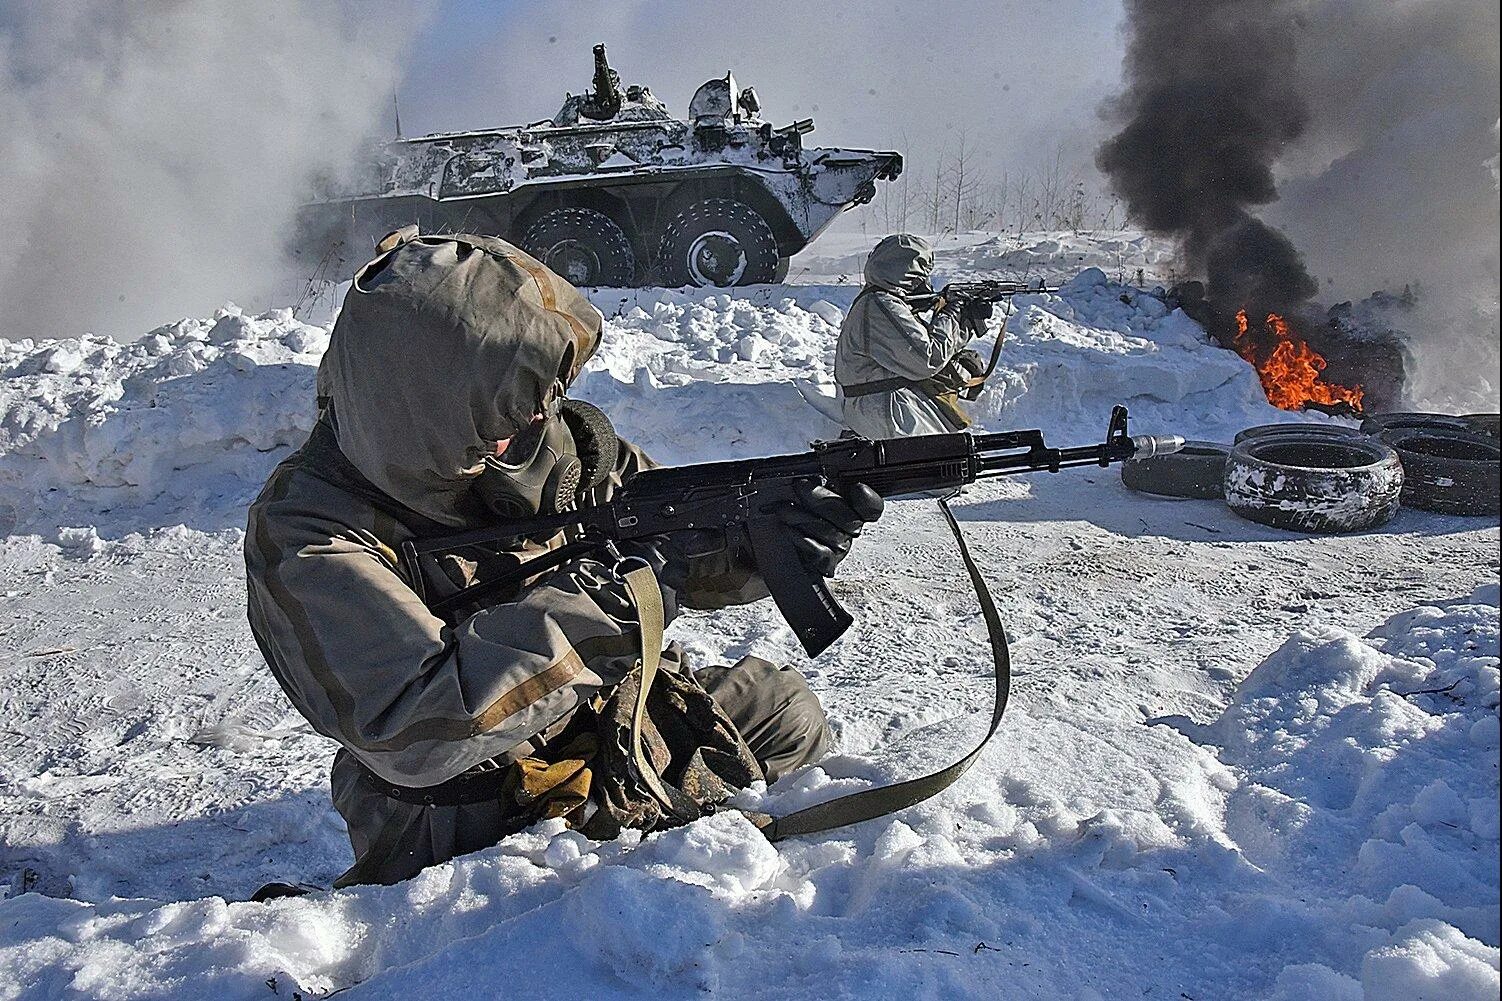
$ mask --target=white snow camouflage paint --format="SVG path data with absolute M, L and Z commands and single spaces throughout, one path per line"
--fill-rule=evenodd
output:
M 238 529 L 246 500 L 311 424 L 312 372 L 327 335 L 281 312 L 252 317 L 230 308 L 216 319 L 175 323 L 136 341 L 0 342 L 0 498 L 16 507 L 20 532 L 0 541 L 0 861 L 12 892 L 0 904 L 0 998 L 306 997 L 353 985 L 347 997 L 395 998 L 493 982 L 520 996 L 741 996 L 1382 999 L 1495 997 L 1498 980 L 1498 534 L 1496 522 L 1403 511 L 1378 533 L 1304 539 L 1241 521 L 1213 501 L 1164 501 L 1127 493 L 1112 470 L 1017 479 L 969 491 L 960 513 L 1012 630 L 1019 677 L 1007 725 L 972 773 L 947 794 L 896 817 L 773 849 L 733 813 L 643 840 L 597 844 L 547 824 L 403 884 L 265 904 L 230 903 L 271 877 L 332 878 L 348 855 L 325 785 L 331 748 L 286 706 L 243 625 Z M 838 592 L 858 618 L 848 637 L 811 665 L 768 607 L 689 615 L 673 628 L 699 662 L 750 652 L 805 666 L 840 731 L 838 754 L 744 801 L 783 810 L 947 761 L 980 731 L 989 696 L 983 632 L 930 504 L 898 501 L 843 568 Z M 789 450 L 836 429 L 804 401 L 823 399 L 836 327 L 856 290 L 838 276 L 859 273 L 857 243 L 826 240 L 801 272 L 824 283 L 705 293 L 599 291 L 608 340 L 578 388 L 661 460 L 677 462 Z M 1087 271 L 1058 295 L 1020 299 L 999 377 L 974 409 L 988 428 L 1040 426 L 1062 443 L 1096 440 L 1111 402 L 1131 405 L 1136 430 L 1224 440 L 1242 426 L 1290 417 L 1265 405 L 1251 369 L 1157 299 Z M 1132 235 L 938 239 L 941 275 L 1017 261 L 1052 279 L 1078 273 L 1080 255 L 1154 273 L 1163 251 Z

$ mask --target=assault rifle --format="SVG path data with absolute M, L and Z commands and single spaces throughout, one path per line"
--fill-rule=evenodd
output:
M 744 529 L 760 572 L 778 608 L 810 655 L 820 654 L 853 622 L 816 573 L 805 571 L 776 512 L 790 502 L 799 483 L 825 483 L 837 490 L 862 482 L 883 496 L 951 492 L 976 480 L 1018 473 L 1094 465 L 1176 451 L 1184 445 L 1182 437 L 1129 437 L 1125 407 L 1113 408 L 1104 443 L 1059 449 L 1048 447 L 1040 430 L 979 434 L 961 432 L 875 441 L 853 436 L 817 443 L 806 453 L 645 470 L 630 478 L 607 503 L 514 521 L 472 532 L 403 543 L 403 558 L 410 581 L 423 581 L 423 559 L 470 548 L 511 547 L 521 539 L 567 531 L 573 540 L 520 566 L 509 575 L 477 584 L 429 606 L 434 612 L 460 607 L 565 562 L 590 556 L 607 560 L 637 609 L 641 645 L 640 675 L 629 744 L 636 774 L 673 815 L 687 820 L 700 813 L 674 814 L 673 800 L 645 753 L 641 735 L 661 647 L 663 616 L 660 594 L 645 561 L 621 555 L 616 543 L 690 529 Z M 927 799 L 951 785 L 977 760 L 1000 725 L 1009 697 L 1011 672 L 1007 640 L 997 609 L 945 498 L 938 501 L 980 605 L 992 652 L 995 686 L 990 726 L 971 752 L 937 771 L 891 784 L 850 793 L 786 814 L 757 821 L 769 841 L 820 832 L 886 815 Z
M 810 451 L 796 454 L 648 469 L 635 475 L 606 503 L 500 523 L 487 528 L 403 543 L 403 558 L 410 580 L 423 581 L 423 562 L 468 549 L 509 549 L 525 538 L 547 538 L 567 529 L 571 541 L 520 566 L 512 574 L 474 584 L 429 606 L 436 613 L 467 606 L 548 569 L 587 556 L 618 558 L 615 544 L 684 530 L 744 528 L 758 568 L 780 612 L 810 655 L 818 655 L 853 622 L 817 574 L 805 571 L 776 512 L 788 505 L 800 483 L 823 483 L 838 491 L 862 482 L 884 497 L 951 492 L 980 479 L 1090 465 L 1103 467 L 1113 462 L 1176 451 L 1184 445 L 1181 437 L 1128 436 L 1126 407 L 1113 407 L 1104 442 L 1061 449 L 1047 446 L 1039 429 L 980 434 L 960 432 L 881 440 L 852 436 L 814 443 Z
M 999 302 L 1016 295 L 1058 292 L 1058 286 L 1048 286 L 1040 282 L 1034 286 L 1021 281 L 986 280 L 949 282 L 940 290 L 909 296 L 908 302 L 916 308 L 941 310 L 947 304 L 963 305 L 970 302 Z
M 987 361 L 982 365 L 973 353 L 974 362 L 957 369 L 952 366 L 941 376 L 947 392 L 951 392 L 966 400 L 975 400 L 999 363 L 1007 319 L 1010 314 L 1010 298 L 1016 295 L 1056 292 L 1059 287 L 1003 280 L 949 282 L 941 290 L 908 296 L 908 303 L 913 309 L 939 311 L 951 304 L 964 308 L 969 303 L 1006 301 L 1008 305 Z

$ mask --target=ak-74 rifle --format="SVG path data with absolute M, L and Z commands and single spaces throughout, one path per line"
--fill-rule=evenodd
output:
M 908 303 L 916 309 L 942 309 L 947 305 L 953 304 L 961 306 L 971 302 L 996 302 L 1007 300 L 1016 295 L 1058 292 L 1058 286 L 1049 286 L 1039 282 L 1035 284 L 1013 281 L 987 279 L 983 280 L 950 282 L 941 289 L 929 292 L 923 292 L 907 297 Z
M 661 649 L 663 609 L 659 588 L 645 559 L 621 555 L 618 544 L 686 530 L 709 529 L 744 532 L 758 568 L 781 614 L 810 655 L 819 655 L 853 623 L 817 573 L 804 568 L 778 515 L 805 484 L 825 484 L 840 492 L 860 482 L 886 497 L 914 494 L 947 494 L 977 480 L 1029 472 L 1050 472 L 1178 451 L 1182 437 L 1128 436 L 1126 408 L 1113 408 L 1104 442 L 1068 448 L 1050 448 L 1039 430 L 976 434 L 961 432 L 883 440 L 848 437 L 817 443 L 804 453 L 642 470 L 621 486 L 608 501 L 451 535 L 405 542 L 402 553 L 409 581 L 423 581 L 427 562 L 448 553 L 514 548 L 521 540 L 565 533 L 569 541 L 501 578 L 476 584 L 428 606 L 439 614 L 484 601 L 526 579 L 574 560 L 602 561 L 629 592 L 639 617 L 641 676 L 631 730 L 632 758 L 644 784 L 657 788 L 651 765 L 641 751 L 641 728 Z M 758 821 L 769 840 L 813 833 L 882 816 L 929 798 L 950 785 L 971 766 L 999 726 L 1010 690 L 1010 663 L 1005 633 L 983 578 L 945 498 L 938 500 L 981 606 L 992 652 L 996 687 L 990 727 L 976 747 L 964 757 L 931 774 L 842 796 L 783 816 Z
M 987 280 L 949 282 L 942 289 L 908 296 L 907 301 L 912 308 L 920 310 L 933 309 L 936 313 L 950 305 L 957 305 L 962 310 L 968 303 L 981 302 L 993 303 L 1005 301 L 1008 307 L 1003 316 L 989 359 L 978 371 L 971 367 L 975 362 L 954 373 L 957 381 L 950 390 L 966 400 L 974 400 L 998 365 L 1006 321 L 1010 314 L 1011 298 L 1016 295 L 1058 292 L 1058 286 L 1011 281 Z

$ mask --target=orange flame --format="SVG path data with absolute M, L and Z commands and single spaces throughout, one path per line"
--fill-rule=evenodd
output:
M 1248 337 L 1250 326 L 1245 309 L 1236 314 L 1238 331 L 1235 340 L 1236 351 L 1255 367 L 1269 402 L 1282 409 L 1299 410 L 1311 403 L 1330 406 L 1346 404 L 1360 411 L 1364 394 L 1362 386 L 1351 388 L 1323 381 L 1321 374 L 1327 364 L 1326 359 L 1294 332 L 1282 316 L 1269 312 L 1264 325 L 1273 345 L 1269 351 L 1265 338 Z

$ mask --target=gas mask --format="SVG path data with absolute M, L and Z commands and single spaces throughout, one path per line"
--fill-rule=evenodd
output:
M 544 416 L 514 437 L 502 456 L 485 458 L 485 467 L 473 489 L 490 513 L 505 521 L 566 510 L 574 506 L 580 493 L 605 481 L 617 463 L 620 443 L 607 416 L 591 404 L 563 398 L 559 392 L 544 409 Z

